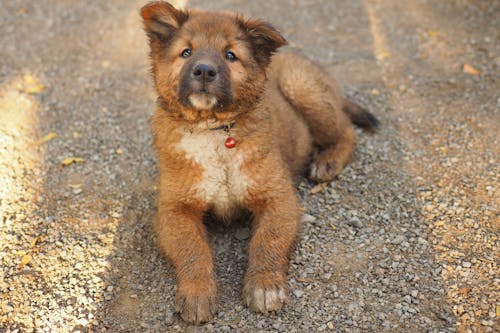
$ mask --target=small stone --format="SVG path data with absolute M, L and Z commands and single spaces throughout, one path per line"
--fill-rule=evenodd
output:
M 465 268 L 470 268 L 472 264 L 469 262 L 466 261 L 462 263 L 462 266 Z
M 404 240 L 405 242 L 405 237 L 403 235 L 400 235 L 396 236 L 396 237 L 392 239 L 391 244 L 398 245 L 402 243 Z
M 167 311 L 165 317 L 165 324 L 167 325 L 171 325 L 173 323 L 174 319 L 173 313 L 171 311 Z
M 331 278 L 332 274 L 330 273 L 326 273 L 321 276 L 322 280 L 326 282 L 327 281 Z
M 355 216 L 348 220 L 347 224 L 356 228 L 360 228 L 364 226 L 363 225 L 359 219 L 359 218 Z
M 274 329 L 280 331 L 280 330 L 282 326 L 282 324 L 280 323 L 274 323 L 272 326 Z
M 309 214 L 304 214 L 302 217 L 301 221 L 304 223 L 310 223 L 316 220 L 316 217 Z
M 78 320 L 78 323 L 83 326 L 86 327 L 88 324 L 89 323 L 87 319 L 83 318 L 82 318 Z
M 293 292 L 293 293 L 297 298 L 301 298 L 302 297 L 304 293 L 303 291 L 299 289 L 295 289 Z
M 239 229 L 238 229 L 235 234 L 235 238 L 242 241 L 242 240 L 246 240 L 246 239 L 250 238 L 250 230 L 248 227 L 244 227 Z
M 419 237 L 417 241 L 420 245 L 424 245 L 424 246 L 428 245 L 428 241 L 421 237 Z
M 481 323 L 481 325 L 486 326 L 493 326 L 494 322 L 491 320 L 482 320 Z

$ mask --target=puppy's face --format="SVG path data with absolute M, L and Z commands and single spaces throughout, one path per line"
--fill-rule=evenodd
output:
M 263 90 L 265 78 L 265 70 L 270 61 L 271 56 L 276 49 L 287 42 L 272 26 L 258 20 L 247 20 L 229 13 L 194 11 L 179 11 L 166 2 L 153 2 L 142 8 L 141 13 L 150 42 L 153 74 L 157 91 L 166 111 L 174 113 L 191 121 L 203 119 L 213 115 L 218 119 L 226 119 L 250 108 L 256 103 Z

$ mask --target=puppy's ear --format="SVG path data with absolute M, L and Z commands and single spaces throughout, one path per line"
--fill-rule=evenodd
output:
M 143 7 L 140 12 L 144 22 L 145 29 L 151 41 L 167 42 L 170 39 L 177 29 L 181 27 L 183 23 L 187 20 L 189 16 L 188 12 L 177 9 L 169 3 L 162 1 L 156 1 L 149 3 Z
M 258 63 L 265 66 L 269 64 L 271 56 L 278 48 L 287 44 L 286 40 L 274 27 L 267 23 L 257 19 L 245 19 L 241 17 L 236 17 L 238 24 L 243 31 L 245 33 L 252 48 L 256 59 Z

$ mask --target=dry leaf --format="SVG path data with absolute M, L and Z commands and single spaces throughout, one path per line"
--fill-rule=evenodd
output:
M 38 237 L 35 237 L 32 241 L 29 246 L 30 249 L 36 246 L 36 245 L 40 238 L 40 236 L 36 236 Z
M 323 191 L 327 188 L 328 184 L 328 182 L 322 182 L 324 183 L 320 183 L 313 187 L 310 192 L 312 194 L 316 194 Z
M 33 259 L 31 255 L 27 254 L 23 256 L 21 260 L 20 265 L 22 267 L 30 263 L 32 260 Z
M 439 221 L 435 223 L 435 227 L 440 227 L 445 225 L 445 222 L 443 221 Z
M 24 83 L 28 85 L 33 84 L 37 84 L 37 80 L 31 75 L 27 74 L 23 76 Z
M 39 85 L 30 86 L 25 89 L 25 92 L 29 94 L 36 94 L 42 92 L 45 88 L 46 87 L 42 84 L 37 84 Z
M 470 65 L 466 64 L 464 64 L 463 67 L 463 72 L 472 75 L 480 75 L 481 73 L 480 71 Z
M 83 163 L 85 160 L 79 157 L 68 157 L 61 161 L 61 165 L 64 166 L 68 166 L 74 163 Z
M 430 37 L 436 37 L 440 34 L 439 33 L 438 31 L 430 30 L 429 29 L 428 34 Z
M 463 287 L 458 290 L 459 294 L 461 294 L 463 296 L 467 297 L 469 292 L 471 291 L 471 289 L 466 287 Z
M 38 145 L 39 145 L 50 141 L 57 137 L 57 134 L 54 132 L 50 132 L 42 138 L 35 143 Z
M 379 53 L 376 56 L 376 58 L 379 60 L 383 60 L 390 57 L 391 55 L 390 53 L 386 51 L 383 51 Z
M 28 93 L 29 94 L 34 94 L 38 93 L 42 91 L 46 88 L 45 85 L 44 85 L 31 75 L 27 74 L 23 76 L 24 84 L 24 92 Z

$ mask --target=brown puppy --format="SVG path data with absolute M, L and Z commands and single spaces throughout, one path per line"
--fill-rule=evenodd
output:
M 355 143 L 355 134 L 351 121 L 367 128 L 375 128 L 378 122 L 372 115 L 353 103 L 343 100 L 340 90 L 331 76 L 308 60 L 292 54 L 272 54 L 287 41 L 272 26 L 259 20 L 250 20 L 231 13 L 177 10 L 168 3 L 159 1 L 148 4 L 141 11 L 151 48 L 152 70 L 158 96 L 158 105 L 152 123 L 160 170 L 160 186 L 156 224 L 159 246 L 176 269 L 177 282 L 176 309 L 185 321 L 196 323 L 208 321 L 217 310 L 217 289 L 212 254 L 203 220 L 207 212 L 227 221 L 243 208 L 253 213 L 252 234 L 248 249 L 248 269 L 244 280 L 243 299 L 252 310 L 263 312 L 280 310 L 286 301 L 288 292 L 286 277 L 289 254 L 299 231 L 300 207 L 292 180 L 306 165 L 311 156 L 310 177 L 318 182 L 332 180 L 351 159 Z

